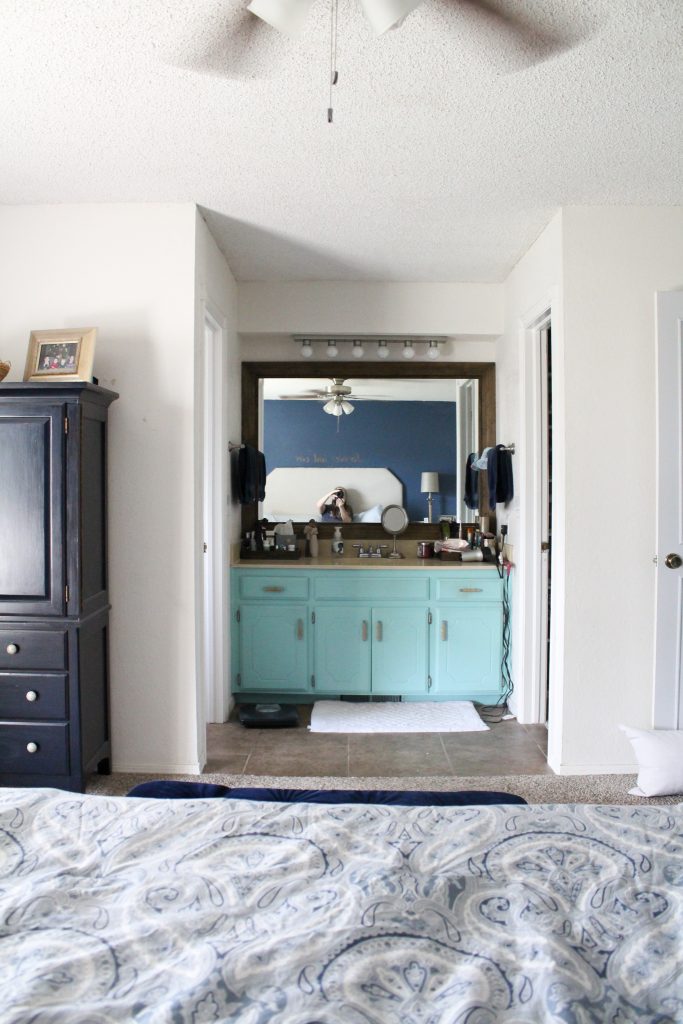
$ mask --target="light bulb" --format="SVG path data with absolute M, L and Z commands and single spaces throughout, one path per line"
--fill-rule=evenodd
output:
M 342 409 L 341 404 L 335 403 L 332 411 L 332 415 L 338 417 L 342 416 Z
M 428 358 L 433 359 L 437 359 L 439 356 L 438 342 L 431 340 L 428 347 L 427 354 Z
M 406 341 L 403 348 L 403 357 L 407 359 L 412 359 L 415 354 L 415 350 L 410 342 Z
M 330 399 L 323 407 L 323 412 L 330 414 L 334 414 L 336 406 L 334 399 Z
M 333 341 L 328 341 L 327 346 L 327 356 L 334 359 L 338 354 L 338 349 Z
M 353 341 L 352 353 L 355 358 L 362 358 L 364 355 L 364 349 L 360 341 Z
M 354 406 L 349 402 L 344 399 L 341 403 L 341 407 L 342 411 L 346 414 L 351 414 L 354 410 Z
M 389 347 L 386 341 L 379 341 L 378 347 L 377 356 L 384 359 L 389 356 Z
M 313 354 L 313 348 L 309 340 L 303 340 L 301 344 L 301 356 L 304 358 L 310 358 Z

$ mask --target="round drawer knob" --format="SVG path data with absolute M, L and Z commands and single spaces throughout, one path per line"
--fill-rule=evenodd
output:
M 32 754 L 37 752 L 39 748 L 37 743 L 32 741 L 27 743 L 26 748 L 27 752 Z
M 33 702 L 37 701 L 38 697 L 38 693 L 30 689 L 26 694 L 26 700 L 29 702 Z
M 10 655 L 18 654 L 19 649 L 18 645 L 14 643 L 9 643 L 6 648 L 6 652 Z

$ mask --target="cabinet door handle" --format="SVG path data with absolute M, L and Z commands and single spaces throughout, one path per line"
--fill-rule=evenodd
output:
M 263 586 L 263 591 L 267 593 L 280 593 L 284 591 L 284 586 Z
M 368 641 L 368 623 L 365 619 L 362 622 L 362 641 Z
M 378 620 L 376 624 L 376 641 L 382 641 L 383 637 L 383 628 L 382 621 Z
M 303 619 L 297 619 L 297 629 L 296 631 L 297 639 L 302 640 L 304 635 L 304 626 Z
M 440 634 L 442 642 L 448 640 L 448 625 L 447 620 L 442 620 L 440 627 Z
M 38 697 L 38 693 L 34 690 L 30 690 L 26 693 L 25 698 L 30 703 L 37 701 Z
M 9 643 L 6 648 L 6 652 L 10 655 L 16 655 L 19 651 L 19 646 L 15 643 Z
M 38 744 L 32 741 L 26 744 L 26 749 L 28 753 L 32 754 L 37 752 L 39 748 Z
M 459 587 L 461 593 L 478 593 L 482 592 L 483 588 L 473 587 Z

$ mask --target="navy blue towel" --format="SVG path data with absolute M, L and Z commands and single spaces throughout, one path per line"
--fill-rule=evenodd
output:
M 464 501 L 467 508 L 474 510 L 479 508 L 479 486 L 477 470 L 472 466 L 477 457 L 477 453 L 470 453 L 467 459 L 465 474 Z
M 497 503 L 508 504 L 514 496 L 513 475 L 511 453 L 505 449 L 503 444 L 489 450 L 487 461 L 487 473 L 490 511 L 495 511 Z
M 252 446 L 244 444 L 239 450 L 238 455 L 237 477 L 238 489 L 238 497 L 241 504 L 251 504 L 265 499 L 266 468 L 265 457 L 262 452 Z

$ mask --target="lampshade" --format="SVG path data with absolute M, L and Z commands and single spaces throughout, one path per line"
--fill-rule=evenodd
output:
M 364 12 L 373 29 L 377 35 L 381 35 L 395 26 L 422 3 L 422 0 L 360 0 Z
M 421 473 L 421 493 L 439 493 L 439 472 L 429 471 Z
M 266 22 L 280 32 L 290 35 L 295 35 L 300 32 L 314 0 L 251 0 L 247 9 L 262 20 Z

